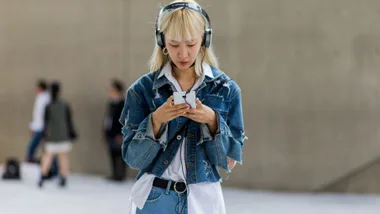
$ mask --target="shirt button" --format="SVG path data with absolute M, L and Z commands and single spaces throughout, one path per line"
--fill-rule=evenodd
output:
M 164 164 L 166 165 L 170 162 L 168 160 L 164 160 Z
M 191 163 L 186 164 L 189 166 L 187 167 L 192 167 L 194 165 Z
M 177 135 L 176 139 L 177 137 L 177 140 L 181 140 L 182 136 L 181 135 Z

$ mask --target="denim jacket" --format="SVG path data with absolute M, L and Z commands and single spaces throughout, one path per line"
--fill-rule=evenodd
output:
M 196 90 L 196 95 L 201 101 L 216 112 L 218 129 L 213 137 L 210 133 L 206 124 L 199 123 L 185 117 L 179 117 L 170 121 L 167 125 L 166 131 L 162 133 L 160 138 L 156 139 L 151 130 L 151 114 L 159 107 L 172 95 L 174 87 L 166 77 L 158 78 L 160 72 L 156 71 L 143 76 L 130 86 L 127 92 L 124 107 L 119 121 L 123 125 L 122 130 L 123 135 L 122 154 L 123 160 L 132 168 L 139 170 L 138 179 L 145 173 L 150 173 L 160 178 L 173 159 L 186 132 L 186 178 L 188 184 L 203 182 L 214 182 L 219 181 L 221 177 L 218 171 L 219 167 L 229 172 L 227 158 L 228 157 L 242 164 L 242 150 L 245 137 L 243 119 L 241 95 L 241 91 L 238 85 L 225 74 L 216 68 L 211 67 L 214 78 L 206 76 L 204 81 Z

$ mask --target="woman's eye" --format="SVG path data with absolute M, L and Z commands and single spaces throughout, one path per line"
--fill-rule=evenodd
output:
M 196 45 L 194 44 L 189 44 L 188 47 L 192 47 Z
M 180 45 L 175 45 L 171 44 L 169 45 L 175 48 L 179 46 Z

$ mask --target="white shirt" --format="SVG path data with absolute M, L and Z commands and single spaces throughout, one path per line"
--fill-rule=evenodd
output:
M 43 131 L 44 125 L 44 118 L 45 110 L 46 106 L 50 103 L 50 95 L 49 93 L 45 91 L 38 94 L 36 97 L 33 110 L 33 117 L 32 121 L 29 126 L 30 129 L 34 132 L 38 132 Z
M 225 214 L 225 205 L 220 182 L 202 182 L 204 183 L 188 184 L 188 196 L 187 200 L 188 206 L 188 214 Z M 163 174 L 161 178 L 169 180 L 186 182 L 186 165 L 185 161 L 186 149 L 186 139 L 183 139 L 181 145 L 172 161 Z M 142 209 L 151 190 L 155 176 L 151 174 L 145 173 L 140 178 L 134 185 L 132 188 L 132 194 L 131 198 L 132 206 L 132 213 L 136 214 L 136 207 Z M 183 92 L 177 80 L 172 75 L 170 63 L 166 63 L 158 77 L 159 78 L 165 75 L 165 76 L 175 87 L 178 92 Z M 201 85 L 204 80 L 206 75 L 213 78 L 213 74 L 209 65 L 205 63 L 202 64 L 204 73 L 200 76 L 194 85 L 191 90 L 195 90 Z

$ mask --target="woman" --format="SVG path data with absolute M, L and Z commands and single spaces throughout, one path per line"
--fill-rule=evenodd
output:
M 244 135 L 241 95 L 239 86 L 225 74 L 218 69 L 218 63 L 211 46 L 211 25 L 207 13 L 193 0 L 184 1 L 176 1 L 162 8 L 157 18 L 156 27 L 156 43 L 150 62 L 151 73 L 145 75 L 135 82 L 128 90 L 120 121 L 123 125 L 122 131 L 123 135 L 122 153 L 124 161 L 131 167 L 140 170 L 135 184 L 132 189 L 132 213 L 143 214 L 147 213 L 166 214 L 222 214 L 226 212 L 220 183 L 221 177 L 217 169 L 219 167 L 229 172 L 234 166 L 236 162 L 242 163 L 242 151 Z M 186 103 L 175 105 L 173 101 L 174 92 L 184 92 Z M 191 101 L 187 95 L 193 91 L 196 95 L 196 108 L 192 108 L 188 105 Z
M 60 177 L 59 186 L 64 187 L 66 186 L 66 178 L 68 174 L 69 169 L 69 165 L 68 152 L 71 151 L 72 145 L 72 141 L 76 139 L 77 136 L 73 126 L 72 119 L 71 111 L 69 106 L 67 102 L 63 101 L 59 96 L 60 92 L 60 85 L 57 83 L 52 83 L 51 90 L 51 94 L 52 100 L 50 104 L 46 107 L 45 114 L 45 152 L 42 158 L 41 167 L 41 177 L 38 183 L 38 187 L 42 187 L 44 182 L 47 178 L 48 172 L 50 168 L 52 160 L 55 155 L 58 155 L 59 165 L 59 169 Z

